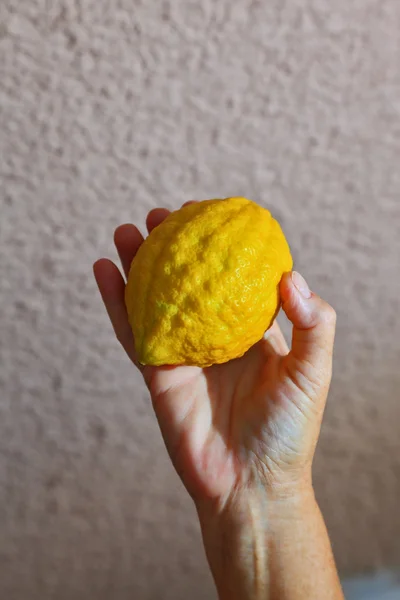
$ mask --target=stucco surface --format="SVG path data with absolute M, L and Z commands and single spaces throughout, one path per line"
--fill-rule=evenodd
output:
M 214 598 L 193 509 L 166 456 L 144 386 L 115 341 L 92 279 L 91 264 L 99 255 L 115 256 L 111 236 L 116 225 L 129 220 L 143 225 L 147 210 L 160 205 L 175 208 L 188 199 L 245 195 L 265 205 L 280 219 L 293 249 L 296 267 L 339 312 L 334 379 L 315 468 L 315 484 L 342 572 L 356 572 L 400 563 L 400 319 L 400 3 L 396 0 L 189 1 L 67 0 L 2 0 L 0 7 L 0 327 L 0 597 L 15 600 L 202 599 Z

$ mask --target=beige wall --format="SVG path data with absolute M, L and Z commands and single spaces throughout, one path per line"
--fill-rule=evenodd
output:
M 354 571 L 400 562 L 400 299 L 400 3 L 396 0 L 189 1 L 77 0 L 3 0 L 0 7 L 1 322 L 0 407 L 0 597 L 14 600 L 75 599 L 208 599 L 213 597 L 192 507 L 168 462 L 142 383 L 114 341 L 91 276 L 91 262 L 102 254 L 113 256 L 112 229 L 120 222 L 134 220 L 142 225 L 147 211 L 158 205 L 176 207 L 186 199 L 246 195 L 266 205 L 281 219 L 294 251 L 297 265 L 317 291 L 335 305 L 339 316 L 334 381 L 317 460 L 315 481 L 342 571 Z

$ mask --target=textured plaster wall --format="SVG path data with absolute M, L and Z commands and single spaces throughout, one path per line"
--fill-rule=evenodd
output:
M 297 265 L 314 288 L 335 306 L 339 315 L 334 380 L 316 464 L 315 482 L 341 571 L 352 572 L 400 562 L 400 275 L 400 3 L 396 0 L 217 0 L 147 2 L 138 0 L 2 0 L 0 7 L 0 322 L 0 597 L 13 600 L 206 599 L 215 597 L 201 547 L 194 512 L 166 457 L 144 387 L 113 338 L 91 276 L 91 264 L 100 254 L 113 256 L 112 229 L 124 220 L 142 223 L 148 210 L 161 204 L 174 209 L 187 199 L 246 194 L 269 207 L 281 220 L 292 245 Z

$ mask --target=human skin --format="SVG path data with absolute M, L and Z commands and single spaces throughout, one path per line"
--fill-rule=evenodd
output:
M 325 525 L 314 495 L 312 483 L 312 463 L 331 378 L 336 315 L 332 307 L 311 291 L 299 273 L 285 273 L 280 284 L 282 308 L 294 327 L 290 351 L 276 321 L 262 339 L 241 358 L 204 369 L 192 366 L 144 367 L 138 363 L 124 300 L 125 281 L 117 266 L 108 259 L 99 259 L 94 266 L 95 278 L 117 338 L 134 364 L 139 368 L 149 389 L 155 413 L 170 457 L 197 509 L 207 557 L 220 600 L 344 600 Z M 116 229 L 114 239 L 126 278 L 131 263 L 144 238 L 133 224 L 125 224 Z M 149 233 L 168 215 L 167 209 L 154 209 L 146 218 Z

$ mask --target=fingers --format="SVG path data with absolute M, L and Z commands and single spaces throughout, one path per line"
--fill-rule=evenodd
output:
M 147 229 L 149 233 L 163 221 L 170 213 L 169 209 L 161 208 L 155 208 L 149 212 L 147 216 L 146 223 Z M 198 202 L 194 200 L 185 202 L 182 206 L 182 208 L 189 205 Z
M 116 265 L 111 261 L 107 259 L 100 259 L 93 266 L 94 275 L 105 306 L 117 338 L 133 362 L 137 364 L 136 356 L 132 331 L 129 323 L 124 299 L 125 285 L 122 275 Z
M 143 241 L 143 237 L 136 226 L 132 224 L 125 224 L 120 226 L 115 230 L 114 237 L 114 242 L 118 252 L 125 275 L 128 277 L 131 264 L 136 253 Z
M 125 283 L 119 270 L 113 262 L 107 259 L 100 259 L 93 265 L 94 275 L 117 338 L 120 342 L 131 359 L 137 364 L 133 336 L 129 323 L 124 299 L 125 289 Z M 115 229 L 114 240 L 126 278 L 128 277 L 131 263 L 144 239 L 137 227 L 132 224 L 124 224 Z M 149 233 L 156 227 L 170 214 L 169 210 L 162 208 L 156 208 L 149 212 L 146 221 L 147 228 Z M 188 201 L 185 205 L 193 203 L 195 201 Z
M 277 321 L 275 320 L 272 326 L 268 329 L 264 335 L 264 339 L 266 344 L 270 348 L 271 352 L 275 353 L 281 356 L 284 356 L 288 354 L 289 350 L 285 339 L 279 325 Z
M 284 361 L 291 377 L 304 392 L 311 397 L 319 393 L 323 387 L 327 389 L 330 383 L 332 368 L 332 359 L 336 321 L 336 314 L 333 308 L 319 297 L 311 292 L 302 276 L 295 272 L 284 274 L 280 286 L 283 308 L 288 318 L 293 323 L 292 349 Z
M 147 229 L 149 233 L 163 221 L 170 213 L 169 209 L 161 208 L 155 208 L 149 212 L 147 216 L 146 223 Z
M 123 224 L 116 229 L 114 235 L 114 240 L 123 268 L 126 277 L 128 277 L 131 264 L 134 257 L 141 244 L 143 243 L 144 239 L 142 235 L 136 226 L 131 224 Z M 156 208 L 149 212 L 146 221 L 147 228 L 149 233 L 165 219 L 170 214 L 169 210 L 162 208 Z

